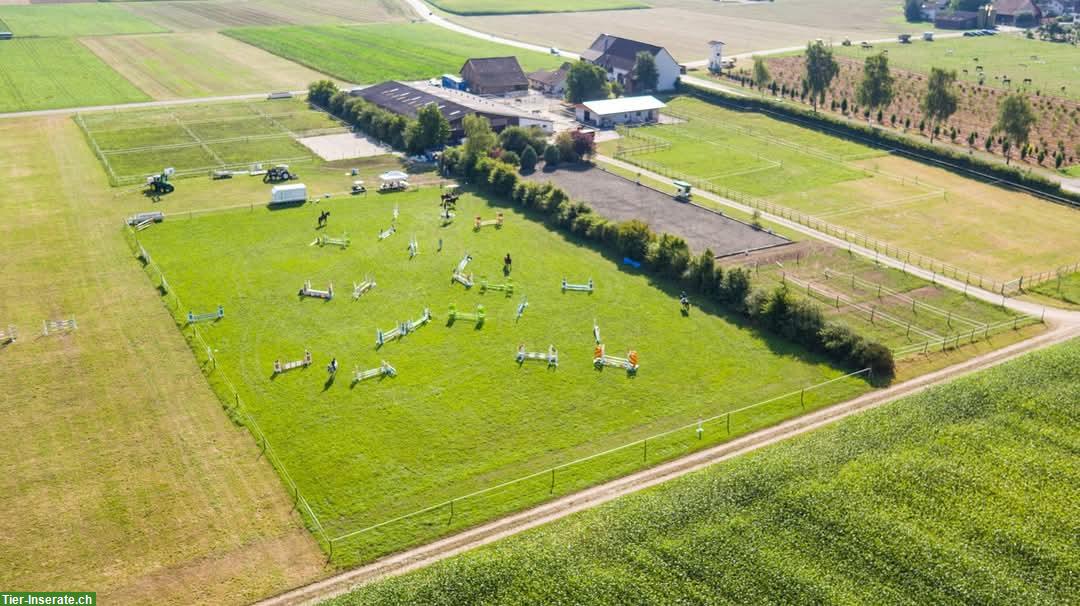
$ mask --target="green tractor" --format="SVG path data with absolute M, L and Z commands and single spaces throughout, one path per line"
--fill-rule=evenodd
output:
M 146 182 L 147 186 L 146 193 L 153 196 L 158 196 L 174 192 L 175 187 L 169 182 L 169 178 L 175 173 L 175 168 L 165 168 L 161 173 L 146 177 Z

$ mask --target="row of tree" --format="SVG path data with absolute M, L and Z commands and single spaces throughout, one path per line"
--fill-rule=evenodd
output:
M 991 134 L 1002 138 L 1002 151 L 1008 165 L 1011 158 L 1010 149 L 1026 149 L 1037 116 L 1027 96 L 1021 93 L 1015 93 L 1004 98 L 999 106 L 999 113 Z M 933 67 L 930 72 L 920 105 L 921 109 L 929 124 L 931 143 L 941 131 L 941 127 L 958 109 L 958 95 L 956 91 L 957 71 Z M 865 58 L 862 78 L 856 91 L 856 101 L 864 108 L 868 119 L 875 111 L 881 117 L 883 109 L 893 102 L 895 81 L 891 73 L 887 54 L 883 52 Z M 805 74 L 803 82 L 804 93 L 808 94 L 814 111 L 824 102 L 826 92 L 840 70 L 831 48 L 819 41 L 808 44 L 805 54 Z M 761 91 L 774 83 L 765 60 L 761 57 L 754 57 L 752 76 L 753 84 Z
M 448 142 L 451 135 L 451 126 L 433 102 L 419 109 L 415 120 L 383 109 L 359 97 L 352 97 L 328 80 L 313 82 L 309 87 L 308 101 L 319 106 L 365 133 L 395 148 L 414 154 L 440 148 Z
M 826 321 L 820 308 L 811 301 L 792 296 L 783 285 L 772 289 L 755 288 L 749 271 L 743 268 L 724 269 L 716 264 L 714 254 L 709 249 L 695 257 L 685 240 L 672 234 L 654 232 L 641 220 L 614 222 L 594 213 L 587 204 L 573 201 L 565 191 L 552 185 L 521 178 L 516 167 L 496 157 L 516 144 L 532 147 L 533 143 L 522 133 L 494 135 L 486 121 L 466 118 L 466 142 L 460 147 L 447 149 L 442 158 L 443 174 L 453 174 L 495 196 L 523 209 L 541 213 L 549 223 L 591 241 L 620 255 L 638 260 L 650 271 L 666 278 L 724 308 L 749 319 L 756 325 L 814 351 L 822 353 L 843 364 L 859 368 L 871 367 L 877 377 L 887 379 L 895 373 L 895 366 L 891 351 L 882 345 L 866 339 L 842 325 Z M 558 142 L 547 146 L 544 153 L 560 153 Z

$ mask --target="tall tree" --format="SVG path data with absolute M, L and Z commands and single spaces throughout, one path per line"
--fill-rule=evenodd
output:
M 917 22 L 922 20 L 922 12 L 921 8 L 922 2 L 919 0 L 905 0 L 904 5 L 904 9 L 905 19 L 909 22 Z
M 439 110 L 435 103 L 430 103 L 418 110 L 417 118 L 411 127 L 407 137 L 407 146 L 410 152 L 419 153 L 443 145 L 448 141 L 451 130 L 449 123 Z
M 928 80 L 927 89 L 921 104 L 924 115 L 931 123 L 931 141 L 932 143 L 939 124 L 947 120 L 957 110 L 957 95 L 954 89 L 957 74 L 955 70 L 947 70 L 936 67 L 932 68 Z
M 566 81 L 566 100 L 572 103 L 578 103 L 607 98 L 609 94 L 609 86 L 605 70 L 599 66 L 595 65 L 584 60 L 580 60 L 571 65 Z
M 632 73 L 632 77 L 634 92 L 650 92 L 656 90 L 658 84 L 659 74 L 655 59 L 653 55 L 646 51 L 639 51 L 635 57 L 635 62 Z
M 872 112 L 888 105 L 892 102 L 894 91 L 894 80 L 890 72 L 887 55 L 884 52 L 867 57 L 864 64 L 863 76 L 857 91 L 857 99 L 859 104 Z
M 479 157 L 486 156 L 495 144 L 496 138 L 488 119 L 476 114 L 470 114 L 463 119 L 463 128 L 466 138 L 465 145 L 466 161 L 470 163 Z
M 1027 97 L 1021 94 L 1017 93 L 1008 96 L 1001 103 L 999 107 L 999 115 L 992 132 L 1002 134 L 1006 142 L 1011 143 L 1013 147 L 1020 149 L 1027 145 L 1031 128 L 1038 119 Z M 1007 147 L 1003 146 L 1007 164 L 1009 163 L 1010 155 Z
M 809 92 L 814 111 L 816 112 L 819 102 L 823 102 L 825 92 L 837 74 L 839 69 L 831 48 L 820 41 L 808 43 L 805 54 L 806 66 L 806 76 L 804 82 L 805 89 Z
M 335 83 L 329 80 L 319 80 L 311 83 L 308 90 L 308 100 L 318 106 L 326 107 L 331 97 L 340 91 Z
M 754 84 L 762 93 L 764 89 L 770 83 L 772 79 L 765 60 L 763 57 L 753 56 L 753 71 L 752 76 Z

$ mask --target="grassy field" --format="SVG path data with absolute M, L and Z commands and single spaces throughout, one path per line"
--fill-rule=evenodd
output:
M 1080 397 L 1080 340 L 1062 345 L 845 420 L 840 423 L 742 457 L 403 576 L 372 585 L 328 603 L 338 606 L 420 603 L 434 605 L 472 603 L 523 604 L 729 603 L 1048 604 L 1072 602 L 1078 573 L 1075 505 L 1080 496 L 1075 450 L 1080 421 L 1075 403 Z
M 8 112 L 143 101 L 150 98 L 77 41 L 63 38 L 45 39 L 17 39 L 3 42 L 3 59 L 0 64 L 0 112 Z
M 155 290 L 148 283 L 117 225 L 126 212 L 151 206 L 139 198 L 115 198 L 78 128 L 68 116 L 0 121 L 0 174 L 6 194 L 0 202 L 0 255 L 4 260 L 0 283 L 8 295 L 0 299 L 0 324 L 17 326 L 21 336 L 15 344 L 0 347 L 4 378 L 0 409 L 5 429 L 21 437 L 0 444 L 0 488 L 7 497 L 0 506 L 0 586 L 27 588 L 82 587 L 97 592 L 101 604 L 191 604 L 194 596 L 206 603 L 243 605 L 324 574 L 324 557 L 295 514 L 279 480 L 245 431 L 229 422 Z M 75 315 L 79 329 L 72 335 L 39 337 L 42 321 Z
M 1080 64 L 1075 46 L 1027 39 L 1020 35 L 999 34 L 991 37 L 957 38 L 939 40 L 931 43 L 919 41 L 908 45 L 894 44 L 883 45 L 875 50 L 888 49 L 890 65 L 927 74 L 932 66 L 956 70 L 960 79 L 978 83 L 977 66 L 982 66 L 986 77 L 984 82 L 986 86 L 1002 87 L 999 77 L 1008 76 L 1014 89 L 1021 87 L 1025 78 L 1032 78 L 1031 90 L 1039 90 L 1043 93 L 1080 99 Z M 856 46 L 844 47 L 837 45 L 834 50 L 839 54 L 861 59 L 867 54 Z
M 174 167 L 179 175 L 207 175 L 212 168 L 245 167 L 253 163 L 308 162 L 314 159 L 310 151 L 295 140 L 299 135 L 344 132 L 344 127 L 326 113 L 309 109 L 302 99 L 290 99 L 189 105 L 118 112 L 81 114 L 75 119 L 85 130 L 92 146 L 99 150 L 102 163 L 112 182 L 117 185 L 141 182 L 143 176 L 159 172 L 165 167 Z
M 796 390 L 796 395 L 734 416 L 730 432 L 737 434 L 800 412 L 798 388 L 843 375 L 820 359 L 724 317 L 708 307 L 682 318 L 670 287 L 650 281 L 510 210 L 503 230 L 474 232 L 468 219 L 440 228 L 434 188 L 407 194 L 322 200 L 317 208 L 269 211 L 260 207 L 166 222 L 140 234 L 140 239 L 183 303 L 179 311 L 225 308 L 226 319 L 200 329 L 217 356 L 216 376 L 229 377 L 331 537 L 653 434 Z M 450 525 L 443 510 L 335 545 L 335 562 L 350 563 L 477 522 L 643 465 L 642 450 L 633 448 L 560 472 L 552 488 L 547 477 L 458 504 Z M 451 270 L 467 251 L 474 257 L 467 270 L 500 282 L 501 257 L 509 251 L 514 256 L 513 297 L 449 284 Z M 598 373 L 592 366 L 593 321 L 597 319 L 611 354 L 640 350 L 643 368 L 635 379 L 615 368 Z M 435 321 L 402 341 L 375 348 L 376 328 L 389 329 L 401 320 L 417 318 L 429 306 Z M 846 398 L 869 389 L 861 379 L 846 379 L 805 397 L 807 409 Z M 646 460 L 652 462 L 704 445 L 689 432 L 650 442 Z M 522 343 L 537 351 L 555 344 L 561 352 L 558 370 L 514 363 L 514 351 Z M 311 246 L 317 212 L 330 210 L 329 236 L 350 235 L 354 243 L 346 250 Z M 351 385 L 352 369 L 377 367 L 383 359 L 397 367 L 398 377 Z M 463 320 L 447 325 L 448 304 L 467 310 L 485 304 L 488 319 L 480 329 Z M 271 377 L 272 361 L 300 359 L 307 347 L 315 356 L 312 368 Z M 296 298 L 305 278 L 321 289 L 333 281 L 337 295 L 331 302 Z M 493 216 L 497 209 L 468 196 L 459 205 L 460 217 Z M 595 294 L 559 293 L 562 277 L 597 283 Z M 376 289 L 354 303 L 348 286 L 370 273 L 378 283 Z M 393 206 L 400 206 L 399 232 L 380 244 L 375 232 L 390 225 Z M 343 189 L 350 178 L 339 173 L 310 194 Z M 227 189 L 246 186 L 242 180 L 220 186 L 217 199 L 243 201 Z M 336 381 L 328 381 L 324 368 L 333 356 L 343 365 Z M 410 262 L 405 246 L 415 234 L 422 253 Z M 523 295 L 530 306 L 519 322 L 513 315 Z M 719 427 L 710 440 L 727 439 Z
M 125 9 L 173 31 L 216 30 L 233 27 L 269 26 L 276 25 L 307 25 L 345 23 L 368 23 L 401 21 L 414 15 L 405 4 L 391 0 L 321 0 L 316 3 L 303 4 L 288 0 L 244 0 L 219 2 L 162 1 L 125 3 Z
M 277 90 L 302 90 L 309 82 L 325 77 L 319 73 L 215 32 L 188 32 L 190 33 L 85 38 L 81 41 L 109 65 L 154 99 L 192 98 Z
M 678 98 L 669 105 L 673 113 L 689 118 L 690 122 L 634 129 L 632 138 L 601 144 L 601 151 L 655 169 L 687 174 L 721 193 L 735 192 L 778 204 L 999 281 L 1075 262 L 1072 243 L 1080 239 L 1080 216 L 1075 209 L 1044 202 L 1031 196 L 994 187 L 958 175 L 757 114 L 736 112 L 687 98 Z
M 45 4 L 0 6 L 0 19 L 18 37 L 60 37 L 161 32 L 167 30 L 114 4 L 93 3 Z
M 634 9 L 648 8 L 649 5 L 631 0 L 585 0 L 571 4 L 554 0 L 514 0 L 509 2 L 492 0 L 430 0 L 431 4 L 442 10 L 459 15 L 527 14 L 532 13 L 555 13 Z
M 469 57 L 517 55 L 525 71 L 559 66 L 560 58 L 480 40 L 427 24 L 373 25 L 341 27 L 310 27 L 228 29 L 226 34 L 345 81 L 357 83 L 374 83 L 389 79 L 407 80 L 435 77 L 445 73 L 456 73 Z
M 1059 277 L 1042 283 L 1028 290 L 1039 294 L 1063 300 L 1074 305 L 1080 305 L 1080 272 Z

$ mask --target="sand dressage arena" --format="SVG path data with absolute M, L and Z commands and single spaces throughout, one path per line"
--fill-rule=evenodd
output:
M 328 161 L 377 156 L 391 153 L 391 148 L 382 144 L 359 133 L 342 133 L 302 138 L 297 140 L 324 160 Z

